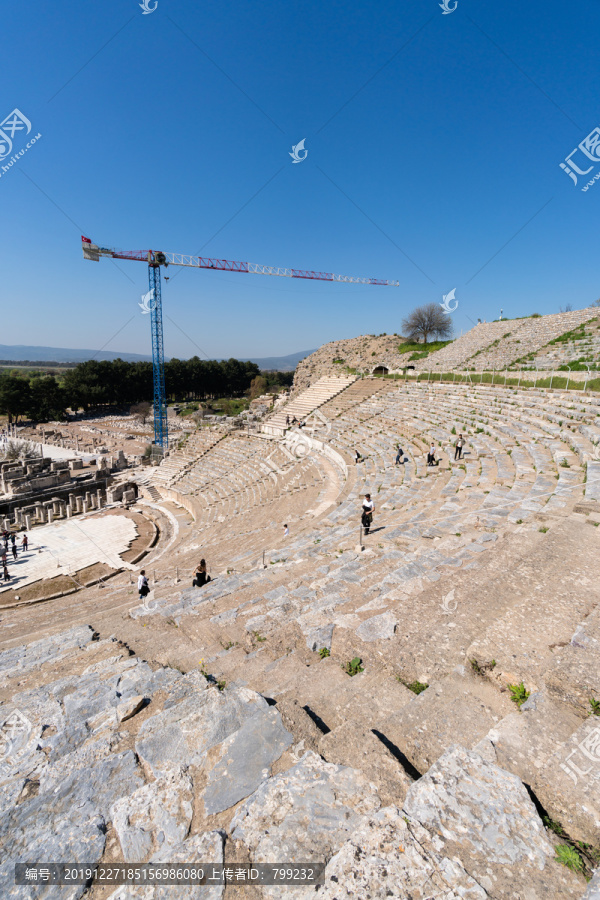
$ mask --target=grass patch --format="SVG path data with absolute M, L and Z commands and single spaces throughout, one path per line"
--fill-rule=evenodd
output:
M 261 636 L 259 632 L 257 631 L 253 631 L 252 634 L 257 642 L 262 643 L 260 642 L 265 642 L 268 638 Z
M 516 703 L 519 708 L 530 696 L 530 692 L 526 690 L 523 681 L 516 685 L 507 685 L 511 693 L 511 700 Z
M 568 844 L 562 844 L 555 847 L 556 859 L 557 861 L 572 871 L 579 873 L 583 873 L 585 866 L 584 862 L 580 854 L 575 848 Z
M 347 674 L 352 677 L 364 671 L 364 667 L 361 665 L 362 661 L 360 657 L 355 657 L 344 665 L 342 667 Z
M 324 659 L 330 657 L 330 651 L 328 648 L 324 647 L 318 650 L 318 652 L 321 659 Z
M 422 683 L 417 680 L 409 683 L 404 681 L 397 675 L 397 680 L 403 684 L 410 690 L 417 695 L 418 695 L 427 689 L 429 685 L 425 683 Z
M 590 715 L 600 716 L 600 702 L 594 698 L 590 698 L 589 702 L 591 709 Z

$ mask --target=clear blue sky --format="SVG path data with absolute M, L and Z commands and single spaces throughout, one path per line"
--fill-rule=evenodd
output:
M 401 287 L 368 287 L 181 269 L 163 290 L 166 355 L 187 358 L 202 349 L 211 357 L 285 354 L 363 333 L 401 332 L 401 318 L 417 304 L 439 300 L 454 287 L 460 304 L 453 318 L 457 335 L 478 319 L 555 312 L 562 306 L 585 307 L 600 297 L 598 233 L 600 182 L 583 194 L 558 165 L 600 122 L 600 0 L 479 2 L 459 0 L 455 13 L 443 15 L 437 0 L 264 2 L 159 0 L 156 11 L 144 16 L 136 0 L 65 0 L 44 4 L 10 3 L 2 9 L 3 64 L 1 120 L 17 106 L 42 136 L 0 179 L 2 298 L 1 342 L 150 353 L 149 319 L 136 306 L 147 286 L 147 268 L 140 263 L 83 262 L 80 233 L 106 246 L 165 250 L 399 280 Z M 294 165 L 288 151 L 305 137 L 308 157 Z M 27 140 L 16 134 L 13 154 Z

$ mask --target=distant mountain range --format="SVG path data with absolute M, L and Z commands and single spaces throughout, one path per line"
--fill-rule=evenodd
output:
M 33 363 L 37 362 L 50 363 L 77 363 L 92 359 L 101 360 L 113 360 L 119 358 L 130 362 L 152 361 L 152 356 L 122 352 L 98 351 L 83 349 L 75 349 L 39 346 L 17 345 L 0 345 L 0 361 L 21 362 Z M 263 370 L 293 371 L 300 360 L 316 351 L 314 349 L 279 357 L 257 358 L 243 358 L 246 360 L 254 362 Z
M 262 358 L 244 358 L 244 360 L 250 361 L 256 363 L 261 370 L 294 371 L 299 362 L 316 351 L 313 349 L 292 354 L 286 356 Z

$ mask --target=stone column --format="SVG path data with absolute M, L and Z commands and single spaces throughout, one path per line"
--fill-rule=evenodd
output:
M 25 518 L 25 523 L 27 531 L 31 531 L 31 519 L 30 515 L 26 515 Z
M 76 512 L 80 514 L 83 510 L 83 499 L 81 496 L 77 496 L 76 499 Z
M 50 524 L 53 522 L 53 518 L 54 518 L 52 509 L 48 508 L 47 513 L 48 520 L 48 524 Z
M 97 506 L 99 510 L 103 505 L 102 492 L 99 488 L 96 493 L 97 502 Z
M 84 514 L 88 512 L 88 505 L 86 500 L 83 500 L 82 509 L 82 511 Z

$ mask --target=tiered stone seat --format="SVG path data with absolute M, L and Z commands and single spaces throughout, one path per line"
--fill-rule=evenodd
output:
M 523 357 L 542 348 L 551 340 L 598 316 L 597 308 L 589 308 L 569 312 L 531 318 L 508 320 L 479 324 L 447 346 L 414 363 L 416 371 L 448 372 L 456 369 L 501 370 L 510 366 Z
M 505 324 L 508 337 L 491 346 L 475 358 L 467 361 L 467 365 L 474 365 L 478 370 L 503 369 L 530 353 L 537 351 L 551 340 L 587 321 L 597 317 L 597 310 L 590 308 L 586 309 L 522 320 L 508 320 Z
M 577 329 L 578 336 L 554 344 L 550 343 L 543 347 L 529 359 L 525 360 L 522 364 L 542 370 L 558 370 L 561 366 L 569 364 L 583 356 L 591 367 L 598 367 L 600 363 L 600 322 L 597 318 L 586 321 L 586 327 L 582 330 Z
M 231 434 L 185 470 L 176 489 L 196 518 L 184 520 L 146 568 L 159 570 L 149 608 L 140 607 L 126 578 L 114 584 L 104 610 L 97 594 L 81 592 L 68 615 L 84 615 L 103 638 L 112 634 L 153 666 L 171 664 L 197 680 L 199 665 L 221 681 L 223 703 L 259 703 L 252 690 L 267 698 L 274 718 L 293 734 L 295 756 L 280 756 L 274 773 L 271 756 L 255 749 L 276 744 L 262 716 L 263 742 L 252 730 L 228 741 L 213 757 L 198 756 L 190 770 L 203 799 L 194 811 L 206 832 L 218 826 L 248 843 L 250 858 L 257 852 L 252 834 L 279 841 L 281 818 L 309 803 L 304 781 L 298 808 L 284 787 L 308 764 L 298 762 L 305 750 L 320 754 L 328 765 L 357 769 L 389 807 L 402 810 L 409 827 L 426 820 L 435 838 L 419 831 L 421 854 L 433 839 L 447 865 L 459 859 L 485 895 L 507 899 L 528 890 L 532 900 L 578 898 L 586 888 L 582 878 L 553 861 L 553 844 L 561 840 L 545 829 L 521 781 L 574 840 L 598 845 L 598 780 L 595 768 L 574 784 L 564 767 L 594 730 L 589 697 L 600 699 L 600 634 L 595 564 L 600 544 L 599 464 L 595 455 L 600 398 L 565 392 L 478 385 L 373 382 L 349 387 L 324 409 L 331 428 L 302 460 L 294 458 L 281 441 Z M 480 857 L 462 853 L 465 834 L 502 834 L 504 854 L 512 827 L 518 832 L 521 850 L 497 862 L 493 846 Z M 326 814 L 311 817 L 311 831 L 320 841 L 348 774 L 336 768 Z M 191 573 L 201 554 L 209 561 L 214 581 L 201 589 L 174 583 L 176 573 Z M 137 742 L 136 751 L 153 766 L 172 752 L 166 736 Z M 373 530 L 360 544 L 360 498 L 368 490 L 376 503 Z M 15 637 L 40 629 L 51 613 L 35 607 L 15 623 Z M 264 803 L 265 824 L 257 831 L 233 824 L 227 810 L 243 800 L 235 821 L 244 823 L 258 803 Z M 216 765 L 230 803 L 211 818 L 216 787 L 204 792 Z M 433 826 L 428 816 L 460 813 L 467 796 L 472 798 L 469 816 Z M 519 710 L 509 688 L 522 682 L 532 696 Z M 353 884 L 361 848 L 355 847 L 341 885 Z M 488 803 L 486 792 L 498 778 L 506 778 L 506 791 Z M 394 866 L 406 856 L 407 838 L 395 834 Z M 167 721 L 184 688 L 178 682 L 164 707 Z M 455 461 L 453 443 L 461 431 L 466 439 L 464 459 Z M 433 440 L 441 465 L 427 469 L 425 455 Z M 322 854 L 334 872 L 336 846 L 328 844 Z M 194 719 L 181 734 L 197 735 L 206 725 Z M 516 797 L 522 798 L 508 825 L 502 815 Z M 350 678 L 348 664 L 357 656 L 365 670 Z M 346 461 L 346 478 L 328 455 L 334 451 Z M 548 851 L 531 861 L 532 846 L 543 840 Z M 368 791 L 362 781 L 353 789 L 365 804 Z M 591 768 L 585 757 L 573 757 L 580 771 Z M 395 465 L 397 443 L 403 446 L 405 462 Z M 260 787 L 245 782 L 257 768 Z M 450 895 L 452 879 L 436 891 Z M 246 794 L 228 792 L 243 781 Z M 325 777 L 311 769 L 312 783 Z M 434 793 L 444 783 L 444 800 Z M 431 885 L 415 896 L 430 896 Z M 354 464 L 355 449 L 364 459 Z
M 204 428 L 190 434 L 188 438 L 181 449 L 172 450 L 168 456 L 163 460 L 158 468 L 152 472 L 151 483 L 157 488 L 171 486 L 180 479 L 189 467 L 219 442 L 227 434 L 226 430 L 218 428 Z
M 299 394 L 282 407 L 262 425 L 262 431 L 267 434 L 276 435 L 281 435 L 285 434 L 287 416 L 292 421 L 294 417 L 300 421 L 312 412 L 333 398 L 356 380 L 354 376 L 324 376 Z

